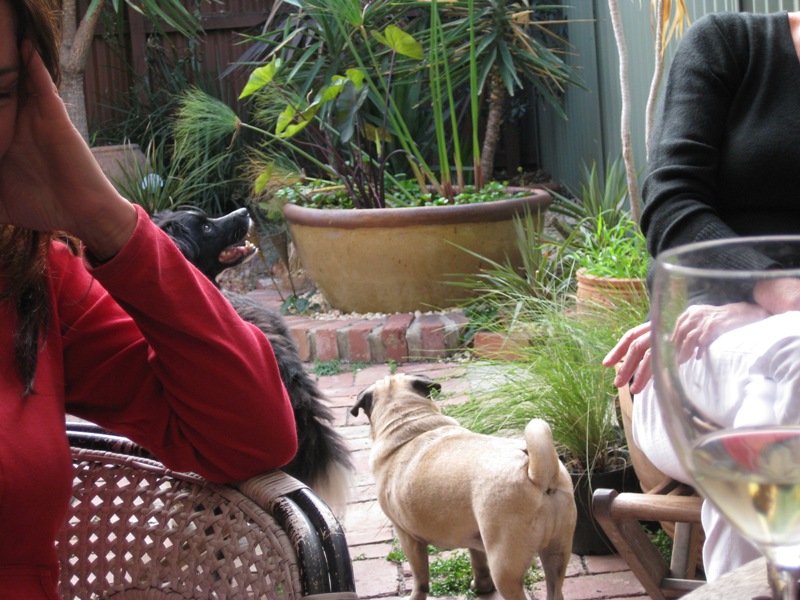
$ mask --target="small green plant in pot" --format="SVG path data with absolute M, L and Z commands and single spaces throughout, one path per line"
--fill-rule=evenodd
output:
M 619 298 L 638 297 L 637 301 L 646 300 L 645 278 L 650 260 L 645 239 L 627 207 L 629 202 L 627 182 L 621 161 L 618 159 L 608 164 L 604 174 L 599 171 L 595 163 L 584 167 L 584 178 L 577 192 L 570 190 L 570 196 L 552 192 L 556 199 L 551 210 L 561 218 L 554 223 L 561 239 L 549 239 L 561 261 L 569 265 L 577 280 L 577 292 L 580 308 L 588 308 L 594 305 L 613 306 Z
M 578 230 L 583 237 L 582 243 L 575 246 L 568 254 L 565 260 L 571 260 L 576 268 L 578 308 L 586 309 L 596 305 L 602 307 L 615 306 L 623 302 L 632 301 L 647 302 L 646 276 L 650 259 L 646 246 L 646 241 L 634 222 L 628 218 L 622 219 L 609 227 L 601 215 L 593 223 L 591 228 L 580 227 Z
M 595 219 L 591 228 L 578 228 L 584 241 L 570 253 L 569 258 L 580 269 L 591 275 L 616 278 L 638 279 L 645 278 L 650 261 L 645 239 L 634 222 L 626 217 L 609 226 L 602 215 Z

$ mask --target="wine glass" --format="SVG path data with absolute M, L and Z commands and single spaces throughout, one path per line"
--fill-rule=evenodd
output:
M 792 366 L 800 367 L 800 350 L 793 355 L 793 338 L 800 339 L 800 313 L 771 314 L 757 310 L 745 310 L 752 322 L 737 323 L 722 334 L 717 332 L 698 344 L 699 323 L 707 323 L 710 311 L 753 309 L 753 289 L 774 289 L 775 284 L 800 289 L 800 235 L 742 238 L 690 244 L 662 253 L 655 262 L 652 301 L 652 342 L 654 382 L 659 400 L 666 407 L 666 426 L 680 461 L 702 496 L 711 502 L 738 531 L 761 550 L 780 582 L 772 581 L 774 598 L 798 599 L 800 563 L 800 393 L 794 398 L 792 383 L 800 391 L 800 369 Z M 745 370 L 728 349 L 737 345 L 752 353 Z

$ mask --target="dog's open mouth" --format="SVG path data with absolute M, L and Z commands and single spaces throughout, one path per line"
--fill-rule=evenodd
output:
M 244 243 L 230 246 L 223 250 L 220 254 L 218 258 L 219 263 L 227 265 L 231 265 L 240 264 L 254 255 L 257 251 L 257 247 L 249 241 L 245 241 Z

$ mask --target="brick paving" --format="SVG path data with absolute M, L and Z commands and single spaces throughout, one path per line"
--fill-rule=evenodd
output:
M 368 423 L 363 413 L 357 418 L 350 415 L 349 411 L 358 393 L 375 381 L 389 374 L 393 369 L 387 364 L 375 364 L 356 371 L 318 378 L 328 397 L 335 414 L 337 424 L 350 445 L 356 467 L 355 484 L 347 511 L 342 520 L 350 549 L 359 598 L 402 598 L 411 592 L 411 578 L 407 563 L 400 565 L 387 560 L 394 538 L 392 527 L 377 503 L 373 480 L 369 470 L 368 459 L 371 446 Z M 567 574 L 564 589 L 565 600 L 625 599 L 646 597 L 644 590 L 618 555 L 584 556 L 573 555 Z M 455 362 L 438 361 L 434 362 L 410 362 L 396 367 L 397 372 L 422 373 L 443 383 L 443 396 L 450 402 L 464 400 L 469 393 L 470 383 L 463 366 Z M 545 598 L 543 582 L 532 599 L 537 600 Z M 498 595 L 482 596 L 488 600 L 500 600 Z
M 336 321 L 317 321 L 301 317 L 287 317 L 290 327 L 306 362 L 336 358 L 368 365 L 358 369 L 319 377 L 320 386 L 325 391 L 335 416 L 335 423 L 351 448 L 356 469 L 353 489 L 346 513 L 342 519 L 353 563 L 357 593 L 361 599 L 379 598 L 391 600 L 407 597 L 411 590 L 411 578 L 408 563 L 398 564 L 385 559 L 392 549 L 394 537 L 392 526 L 378 505 L 368 460 L 371 444 L 368 421 L 363 413 L 354 418 L 349 412 L 359 392 L 377 380 L 393 372 L 422 373 L 442 383 L 444 402 L 460 402 L 467 398 L 473 386 L 477 387 L 481 382 L 471 379 L 476 376 L 452 358 L 458 350 L 457 337 L 467 320 L 456 310 L 451 314 L 421 315 L 393 315 L 383 318 L 353 319 L 346 317 Z M 563 591 L 566 600 L 632 599 L 646 597 L 644 590 L 619 556 L 584 556 L 572 555 Z M 260 289 L 250 294 L 274 309 L 280 304 L 279 293 Z M 543 581 L 534 593 L 533 600 L 546 598 Z M 486 346 L 492 352 L 498 352 L 498 339 L 487 339 Z M 480 597 L 486 600 L 501 600 L 497 593 Z

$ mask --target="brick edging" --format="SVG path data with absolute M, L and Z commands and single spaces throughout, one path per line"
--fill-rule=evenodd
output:
M 392 362 L 399 364 L 418 361 L 446 359 L 465 349 L 462 338 L 469 320 L 460 309 L 455 309 L 449 312 L 428 314 L 402 313 L 379 316 L 360 317 L 344 316 L 338 319 L 326 320 L 290 315 L 284 317 L 298 347 L 300 359 L 304 362 L 339 360 L 374 364 Z M 490 332 L 479 332 L 470 344 L 473 355 L 480 358 L 501 359 L 511 356 L 516 345 L 528 340 L 508 339 L 504 335 Z M 279 311 L 281 303 L 278 293 L 271 290 L 261 289 L 246 294 L 271 310 Z

